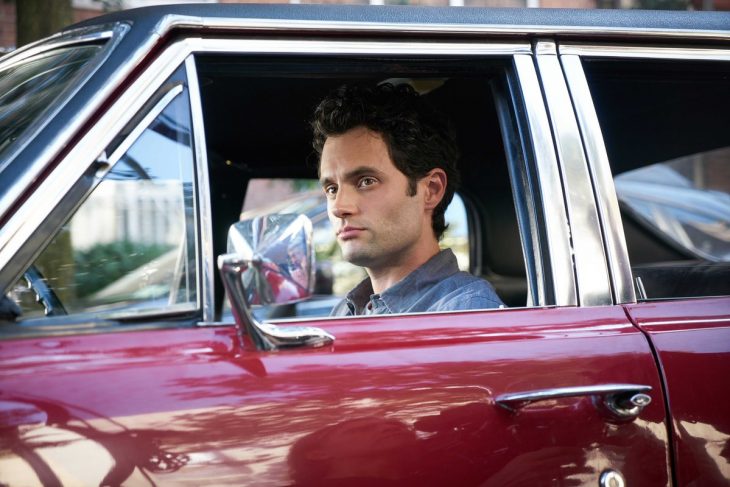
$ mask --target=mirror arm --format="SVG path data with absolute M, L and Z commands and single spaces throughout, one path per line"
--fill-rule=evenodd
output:
M 250 312 L 248 304 L 246 301 L 245 292 L 241 277 L 248 267 L 246 261 L 233 254 L 227 254 L 218 256 L 218 265 L 225 288 L 231 303 L 231 308 L 236 322 L 243 325 L 239 330 L 240 335 L 247 334 L 258 350 L 272 350 L 276 348 L 256 326 L 255 319 Z
M 225 288 L 230 300 L 232 309 L 236 322 L 241 325 L 239 333 L 248 335 L 257 349 L 264 351 L 272 351 L 285 348 L 305 346 L 319 347 L 334 343 L 334 336 L 319 328 L 298 326 L 283 327 L 265 323 L 259 323 L 251 313 L 242 280 L 242 276 L 251 263 L 236 254 L 227 254 L 218 256 L 218 265 Z

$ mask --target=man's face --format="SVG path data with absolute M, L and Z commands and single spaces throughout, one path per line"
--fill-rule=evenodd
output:
M 334 229 L 345 260 L 370 269 L 384 269 L 390 266 L 402 265 L 422 238 L 434 238 L 429 213 L 424 209 L 423 191 L 418 184 L 416 195 L 408 196 L 408 178 L 394 166 L 385 143 L 380 135 L 363 127 L 358 127 L 338 136 L 329 137 L 324 144 L 320 164 L 320 181 L 327 197 L 329 217 Z

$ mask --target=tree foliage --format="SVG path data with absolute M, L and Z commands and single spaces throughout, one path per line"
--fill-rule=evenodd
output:
M 74 254 L 76 290 L 78 297 L 87 296 L 102 289 L 111 283 L 159 256 L 169 250 L 168 246 L 153 244 L 142 244 L 125 241 L 103 244 L 98 244 L 86 250 L 77 250 Z
M 16 46 L 21 46 L 48 36 L 73 23 L 73 12 L 71 0 L 16 0 Z

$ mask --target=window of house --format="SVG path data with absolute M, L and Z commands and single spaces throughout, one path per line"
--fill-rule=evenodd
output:
M 604 138 L 614 178 L 637 295 L 641 299 L 657 299 L 725 295 L 730 294 L 730 207 L 730 97 L 730 63 L 686 61 L 631 61 L 596 60 L 584 62 L 584 66 Z

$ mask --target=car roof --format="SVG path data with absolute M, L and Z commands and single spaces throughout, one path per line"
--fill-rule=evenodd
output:
M 117 21 L 128 21 L 146 29 L 169 22 L 171 16 L 186 16 L 194 23 L 196 17 L 200 20 L 246 19 L 259 20 L 324 22 L 328 23 L 381 24 L 385 26 L 397 24 L 415 24 L 470 25 L 525 28 L 536 27 L 550 28 L 552 32 L 571 31 L 576 27 L 590 28 L 597 31 L 606 29 L 631 30 L 675 30 L 730 31 L 730 12 L 689 11 L 655 11 L 641 10 L 496 8 L 398 6 L 340 5 L 291 5 L 283 4 L 263 5 L 241 4 L 181 4 L 183 5 L 153 6 L 121 11 L 98 17 L 75 25 L 77 27 Z

